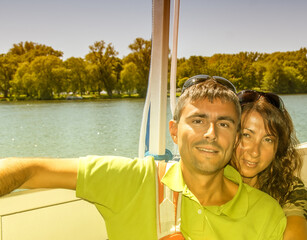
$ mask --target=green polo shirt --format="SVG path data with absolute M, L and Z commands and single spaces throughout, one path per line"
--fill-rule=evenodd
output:
M 131 239 L 156 240 L 156 216 L 155 163 L 152 157 L 141 159 L 130 159 L 110 156 L 104 157 L 91 156 L 80 159 L 77 184 L 77 196 L 94 203 L 105 221 L 109 239 L 114 240 Z M 233 239 L 240 240 L 247 239 L 251 240 L 256 239 L 282 239 L 283 232 L 286 224 L 286 219 L 282 210 L 278 203 L 268 195 L 243 183 L 238 172 L 228 165 L 223 172 L 226 177 L 239 185 L 238 191 L 232 200 L 221 206 L 203 207 L 187 187 L 183 179 L 179 163 L 175 163 L 168 171 L 161 181 L 173 190 L 182 192 L 181 219 L 181 230 L 185 239 L 202 240 L 206 239 L 215 240 Z

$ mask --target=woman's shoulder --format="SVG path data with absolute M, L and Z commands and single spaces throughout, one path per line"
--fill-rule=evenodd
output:
M 286 203 L 294 203 L 294 204 L 299 201 L 304 201 L 306 205 L 307 199 L 307 189 L 306 187 L 300 178 L 296 177 L 294 179 L 287 198 Z
M 300 196 L 303 197 L 305 196 L 305 200 L 307 196 L 307 189 L 303 182 L 300 178 L 296 177 L 294 177 L 294 179 L 292 183 L 292 185 L 290 189 L 289 194 L 290 199 L 293 198 Z
M 293 182 L 289 192 L 288 196 L 284 205 L 283 208 L 284 211 L 287 216 L 302 216 L 306 218 L 307 220 L 307 189 L 302 180 L 296 177 Z

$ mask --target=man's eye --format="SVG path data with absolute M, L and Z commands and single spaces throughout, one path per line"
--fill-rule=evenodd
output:
M 227 123 L 221 123 L 219 124 L 221 127 L 228 128 L 229 126 L 229 124 Z
M 192 121 L 194 124 L 200 124 L 204 122 L 200 119 L 196 119 Z

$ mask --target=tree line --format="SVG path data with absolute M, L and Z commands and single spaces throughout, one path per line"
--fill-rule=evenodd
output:
M 107 44 L 102 40 L 90 45 L 88 54 L 83 58 L 77 58 L 73 57 L 63 60 L 63 52 L 56 50 L 49 46 L 32 42 L 22 42 L 15 44 L 6 54 L 0 54 L 0 91 L 4 98 L 24 96 L 28 99 L 52 99 L 64 93 L 80 94 L 91 93 L 100 95 L 104 91 L 111 98 L 116 94 L 136 94 L 141 97 L 145 96 L 147 89 L 149 73 L 151 52 L 151 41 L 137 38 L 129 46 L 131 53 L 121 59 L 117 57 L 118 53 L 111 43 Z M 237 89 L 254 89 L 279 93 L 307 93 L 307 49 L 302 47 L 299 51 L 277 52 L 271 54 L 252 52 L 241 52 L 237 54 L 216 54 L 210 57 L 198 56 L 192 56 L 187 59 L 181 58 L 177 60 L 177 85 L 179 89 L 187 78 L 199 74 L 206 74 L 214 76 L 221 76 L 233 82 Z

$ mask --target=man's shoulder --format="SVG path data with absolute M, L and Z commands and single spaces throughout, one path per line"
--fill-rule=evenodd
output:
M 248 195 L 248 210 L 247 215 L 249 216 L 248 219 L 253 219 L 254 224 L 261 227 L 262 231 L 261 236 L 270 236 L 270 239 L 281 239 L 286 225 L 286 218 L 282 208 L 278 202 L 272 197 L 268 194 L 250 186 L 244 183 L 243 186 L 247 191 Z M 260 237 L 259 239 L 265 239 Z
M 90 166 L 108 165 L 110 167 L 121 167 L 119 168 L 135 166 L 144 167 L 154 166 L 154 160 L 152 157 L 138 158 L 131 158 L 119 156 L 101 156 L 91 155 L 84 157 L 80 158 L 80 162 L 82 162 Z
M 282 209 L 280 205 L 278 202 L 276 202 L 278 201 L 268 194 L 260 190 L 250 186 L 247 184 L 243 183 L 243 186 L 247 191 L 249 198 L 250 205 L 257 205 L 262 206 L 261 209 L 263 209 L 265 211 L 278 211 L 282 212 Z
M 112 156 L 88 156 L 80 159 L 78 170 L 78 179 L 81 178 L 88 179 L 90 176 L 90 179 L 100 179 L 113 177 L 125 179 L 131 177 L 138 177 L 140 178 L 153 176 L 155 172 L 155 164 L 154 160 L 150 157 L 142 158 L 135 158 L 133 159 L 124 157 Z

